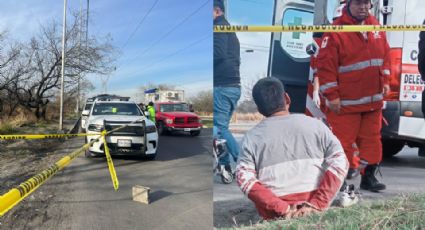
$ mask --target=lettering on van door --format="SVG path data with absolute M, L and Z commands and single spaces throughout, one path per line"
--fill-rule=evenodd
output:
M 312 36 L 312 32 L 282 32 L 281 35 L 281 39 L 280 41 L 282 49 L 292 57 L 295 58 L 308 58 L 311 56 L 306 53 L 306 47 L 313 42 Z M 282 24 L 291 27 L 296 27 L 309 25 L 313 25 L 313 13 L 307 11 L 290 8 L 283 11 Z
M 401 75 L 400 94 L 400 101 L 421 101 L 421 94 L 425 87 L 425 82 L 421 80 L 421 74 L 416 74 L 404 73 Z

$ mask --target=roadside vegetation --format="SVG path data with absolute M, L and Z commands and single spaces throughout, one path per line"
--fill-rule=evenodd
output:
M 298 230 L 323 229 L 363 229 L 367 230 L 380 229 L 425 229 L 425 194 L 412 194 L 389 200 L 385 200 L 368 202 L 364 202 L 361 204 L 346 208 L 331 208 L 326 212 L 296 219 L 291 219 L 287 220 L 283 219 L 274 221 L 260 223 L 249 226 L 241 226 L 227 229 L 239 229 L 243 230 L 258 229 L 294 229 Z

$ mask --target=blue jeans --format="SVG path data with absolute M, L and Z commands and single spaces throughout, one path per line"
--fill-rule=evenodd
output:
M 213 122 L 214 128 L 213 133 L 214 137 L 225 139 L 227 142 L 227 148 L 234 161 L 236 162 L 238 158 L 240 149 L 239 150 L 239 145 L 229 130 L 229 124 L 233 113 L 236 108 L 238 100 L 240 99 L 241 93 L 241 89 L 238 87 L 214 87 L 214 107 Z M 223 165 L 230 165 L 230 158 L 229 154 L 226 154 L 219 159 L 219 163 Z

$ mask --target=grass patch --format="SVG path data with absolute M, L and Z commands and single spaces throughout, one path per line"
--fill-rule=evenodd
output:
M 17 130 L 16 127 L 9 123 L 2 123 L 4 124 L 0 124 L 0 135 L 14 134 L 16 131 Z
M 203 119 L 202 122 L 202 124 L 208 128 L 212 128 L 213 126 L 213 120 L 211 119 Z
M 416 194 L 383 201 L 367 202 L 347 208 L 332 208 L 325 212 L 301 218 L 289 220 L 284 219 L 273 221 L 260 223 L 255 225 L 230 229 L 291 229 L 297 230 L 318 229 L 348 229 L 346 230 L 356 229 L 425 229 L 425 194 Z

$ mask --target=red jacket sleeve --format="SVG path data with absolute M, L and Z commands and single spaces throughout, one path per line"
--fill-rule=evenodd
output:
M 386 34 L 387 33 L 383 32 L 383 40 L 385 44 L 384 45 L 385 53 L 384 57 L 384 61 L 381 72 L 383 77 L 384 84 L 389 84 L 391 71 L 391 62 L 390 47 L 387 40 Z
M 258 181 L 257 176 L 257 172 L 255 166 L 254 159 L 249 147 L 249 140 L 244 139 L 241 146 L 241 151 L 236 169 L 236 174 L 237 182 L 240 188 L 248 198 L 254 202 L 261 216 L 266 219 L 269 219 L 273 217 L 284 216 L 288 211 L 290 207 L 288 203 L 282 200 L 278 197 L 269 189 L 264 186 Z
M 309 201 L 310 204 L 317 209 L 324 210 L 328 208 L 331 202 L 340 188 L 344 180 L 348 170 L 349 164 L 342 147 L 338 140 L 331 132 L 327 127 L 323 127 L 323 135 L 322 141 L 324 149 L 324 155 L 325 159 L 322 167 L 326 170 L 322 177 L 318 188 L 314 194 L 311 197 Z
M 317 76 L 319 77 L 320 85 L 320 91 L 324 97 L 330 101 L 339 98 L 338 83 L 338 56 L 339 58 L 337 41 L 335 40 L 335 36 L 327 32 L 322 39 L 320 51 L 316 61 L 317 69 Z

